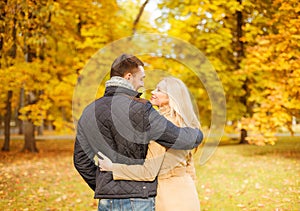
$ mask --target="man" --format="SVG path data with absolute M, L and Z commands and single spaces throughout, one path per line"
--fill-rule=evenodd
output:
M 202 140 L 203 136 L 199 129 L 187 128 L 179 128 L 167 120 L 156 111 L 152 106 L 149 101 L 139 98 L 140 94 L 136 91 L 145 84 L 143 81 L 145 76 L 143 64 L 137 57 L 125 54 L 122 54 L 113 62 L 110 75 L 112 77 L 106 83 L 106 88 L 104 96 L 100 98 L 85 108 L 78 123 L 77 130 L 74 153 L 74 164 L 77 170 L 87 183 L 95 192 L 94 198 L 100 199 L 98 210 L 154 210 L 154 197 L 156 196 L 157 180 L 150 182 L 126 181 L 114 181 L 111 172 L 100 172 L 93 159 L 99 150 L 114 162 L 128 164 L 142 164 L 146 156 L 149 141 L 154 140 L 167 147 L 177 149 L 191 149 L 199 145 Z

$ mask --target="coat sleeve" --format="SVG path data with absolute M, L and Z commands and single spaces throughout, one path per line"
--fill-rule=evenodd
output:
M 148 118 L 146 122 L 148 123 L 146 130 L 148 131 L 149 140 L 156 140 L 160 144 L 166 147 L 175 149 L 184 150 L 190 150 L 198 146 L 202 142 L 203 138 L 203 134 L 199 128 L 182 127 L 178 127 L 161 115 L 152 107 L 150 103 L 146 109 L 146 118 Z
M 96 186 L 96 175 L 97 167 L 94 162 L 90 155 L 94 154 L 93 153 L 92 150 L 87 141 L 82 131 L 80 131 L 80 127 L 77 131 L 77 134 L 74 147 L 73 161 L 76 169 L 82 177 L 92 190 L 95 190 Z
M 113 166 L 113 179 L 116 180 L 125 180 L 146 181 L 154 181 L 157 176 L 162 163 L 164 158 L 164 155 L 166 151 L 165 147 L 164 147 L 153 141 L 150 141 L 145 161 L 143 165 L 134 165 L 118 164 L 114 163 Z

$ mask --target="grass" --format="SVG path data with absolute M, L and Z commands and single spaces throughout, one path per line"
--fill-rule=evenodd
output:
M 0 200 L 1 198 L 0 210 L 39 210 L 53 211 L 60 210 L 96 210 L 97 206 L 97 201 L 93 199 L 93 193 L 76 172 L 73 166 L 72 159 L 73 141 L 69 140 L 40 140 L 36 142 L 40 152 L 36 154 L 18 152 L 23 145 L 23 141 L 13 141 L 12 146 L 12 152 L 6 153 L 1 152 L 0 167 Z
M 234 145 L 226 145 L 218 147 L 212 158 L 204 166 L 196 165 L 198 181 L 197 186 L 201 202 L 201 210 L 268 210 L 281 211 L 300 210 L 300 142 L 299 137 L 293 138 L 281 138 L 276 145 L 272 146 Z M 197 164 L 198 155 L 195 159 Z
M 244 210 L 268 210 L 272 211 L 295 210 L 300 210 L 300 138 L 289 138 L 281 138 L 275 146 L 227 145 L 219 146 L 211 159 L 204 165 L 196 164 L 200 154 L 195 155 L 195 162 L 198 178 L 197 187 L 201 204 L 201 210 L 225 211 Z M 73 140 L 38 140 L 37 145 L 40 151 L 36 154 L 24 153 L 19 152 L 23 145 L 23 141 L 15 140 L 11 144 L 11 152 L 0 152 L 0 210 L 44 210 L 48 211 L 65 210 L 97 210 L 97 200 L 93 200 L 93 193 L 74 169 L 72 161 Z M 1 146 L 4 141 L 0 141 Z

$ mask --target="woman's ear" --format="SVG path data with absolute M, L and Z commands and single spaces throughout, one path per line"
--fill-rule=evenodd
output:
M 125 79 L 127 80 L 131 80 L 132 74 L 130 73 L 126 73 L 124 76 Z

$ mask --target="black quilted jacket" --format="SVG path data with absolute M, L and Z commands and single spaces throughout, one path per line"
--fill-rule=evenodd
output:
M 124 181 L 114 181 L 111 172 L 100 172 L 98 167 L 94 163 L 93 159 L 99 150 L 116 163 L 137 164 L 142 164 L 146 156 L 149 141 L 154 140 L 167 147 L 178 149 L 191 149 L 199 145 L 203 138 L 201 131 L 197 129 L 187 128 L 179 128 L 167 120 L 156 111 L 152 106 L 149 101 L 139 98 L 138 92 L 120 87 L 107 87 L 104 96 L 88 106 L 83 112 L 78 124 L 74 152 L 74 164 L 76 169 L 87 183 L 95 192 L 95 198 L 144 198 L 156 195 L 157 180 L 150 182 Z

